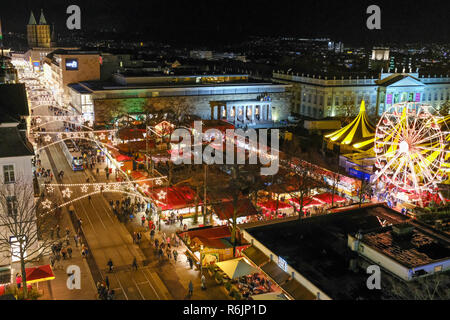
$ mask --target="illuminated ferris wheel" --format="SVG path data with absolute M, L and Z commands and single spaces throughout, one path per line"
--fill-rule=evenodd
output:
M 418 103 L 400 103 L 392 106 L 383 114 L 377 126 L 375 135 L 374 148 L 376 159 L 375 165 L 378 169 L 375 175 L 375 179 L 380 179 L 387 184 L 390 184 L 407 192 L 413 192 L 417 194 L 426 191 L 435 191 L 438 183 L 446 178 L 442 170 L 445 160 L 446 136 L 438 122 L 440 118 L 434 115 L 434 110 L 431 106 Z

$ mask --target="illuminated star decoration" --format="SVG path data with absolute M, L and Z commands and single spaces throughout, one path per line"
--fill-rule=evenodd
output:
M 119 184 L 114 184 L 113 186 L 114 190 L 116 190 L 120 189 L 121 185 Z
M 50 142 L 52 139 L 50 135 L 46 135 L 44 138 L 45 142 Z
M 47 199 L 46 200 L 42 202 L 42 207 L 45 209 L 50 209 L 51 204 L 52 202 Z
M 94 190 L 97 192 L 99 192 L 101 188 L 101 185 L 100 184 L 96 184 L 95 186 L 94 184 Z
M 99 139 L 101 140 L 105 140 L 106 137 L 104 133 L 103 132 L 99 135 Z
M 84 194 L 85 193 L 88 191 L 88 186 L 87 185 L 83 185 L 82 187 L 81 185 L 81 190 Z
M 104 187 L 104 191 L 109 191 L 111 187 L 111 185 L 109 184 L 105 184 Z
M 162 185 L 162 180 L 160 179 L 158 179 L 155 181 L 156 185 Z
M 52 193 L 54 191 L 54 187 L 52 186 L 48 186 L 47 188 L 47 192 L 50 193 Z
M 71 191 L 68 187 L 62 191 L 63 197 L 70 198 L 73 191 Z
M 165 199 L 167 193 L 165 191 L 161 190 L 157 195 L 159 200 Z
M 37 118 L 36 121 L 37 124 L 40 124 L 42 122 L 41 118 Z
M 149 187 L 149 185 L 145 184 L 141 186 L 141 189 L 144 191 L 142 192 L 148 193 Z
M 90 132 L 92 133 L 89 133 L 89 137 L 92 138 L 94 138 L 94 133 Z

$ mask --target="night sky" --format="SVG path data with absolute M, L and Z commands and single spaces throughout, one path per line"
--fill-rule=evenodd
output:
M 1 1 L 2 5 L 0 12 L 4 31 L 26 32 L 25 26 L 29 18 L 30 10 L 34 11 L 37 21 L 39 18 L 40 8 L 44 9 L 47 21 L 55 22 L 58 33 L 65 31 L 66 9 L 69 4 L 78 4 L 82 11 L 82 28 L 86 31 L 93 31 L 112 26 L 120 33 L 126 33 L 131 36 L 139 31 L 143 33 L 146 39 L 189 44 L 210 44 L 244 40 L 249 36 L 261 35 L 274 36 L 327 37 L 353 44 L 368 44 L 374 41 L 387 41 L 410 42 L 415 41 L 428 42 L 433 41 L 450 42 L 450 0 L 409 1 L 401 0 L 382 1 L 378 0 L 333 0 L 280 0 L 266 1 L 204 0 L 194 1 L 148 0 L 144 1 L 130 0 L 125 1 L 103 0 L 17 0 L 12 2 Z M 381 6 L 381 30 L 367 30 L 366 25 L 366 7 L 372 3 Z

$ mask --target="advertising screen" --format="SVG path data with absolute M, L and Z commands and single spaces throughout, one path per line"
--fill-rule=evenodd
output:
M 66 70 L 78 70 L 78 60 L 76 59 L 65 59 L 65 64 Z

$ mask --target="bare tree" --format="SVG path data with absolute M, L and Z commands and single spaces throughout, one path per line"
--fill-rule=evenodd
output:
M 5 252 L 11 254 L 11 257 L 18 259 L 21 267 L 21 273 L 24 298 L 27 299 L 27 294 L 26 264 L 35 259 L 49 248 L 53 241 L 49 239 L 44 238 L 43 235 L 50 227 L 51 215 L 44 210 L 42 204 L 46 204 L 42 195 L 36 200 L 34 196 L 33 184 L 27 183 L 24 179 L 20 178 L 15 183 L 9 184 L 2 184 L 0 187 L 0 206 L 1 210 L 0 215 L 0 252 Z
M 450 300 L 450 277 L 448 273 L 441 273 L 438 274 L 420 278 L 406 283 L 397 279 L 391 280 L 392 290 L 396 297 L 402 300 Z

